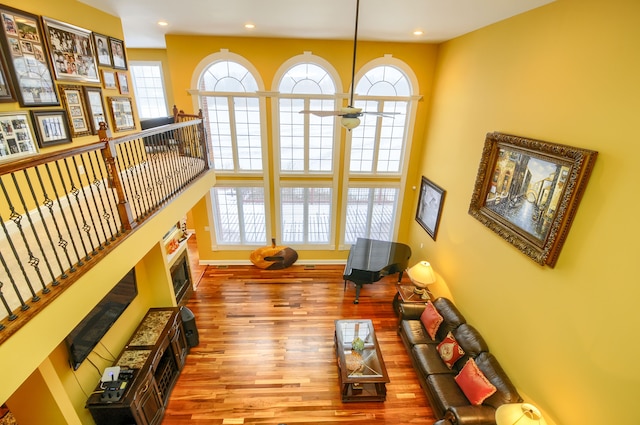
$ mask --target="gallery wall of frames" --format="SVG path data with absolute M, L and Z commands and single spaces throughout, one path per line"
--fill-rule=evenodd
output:
M 101 121 L 113 132 L 135 129 L 135 119 L 130 95 L 128 67 L 123 40 L 43 16 L 39 16 L 0 4 L 1 27 L 0 32 L 0 102 L 13 102 L 19 105 L 16 111 L 0 112 L 0 163 L 39 153 L 39 149 L 72 142 L 73 138 L 97 134 Z

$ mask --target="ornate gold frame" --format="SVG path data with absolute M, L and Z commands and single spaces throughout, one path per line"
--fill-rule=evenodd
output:
M 595 163 L 597 152 L 533 139 L 493 132 L 487 134 L 468 213 L 539 264 L 554 267 L 571 225 Z

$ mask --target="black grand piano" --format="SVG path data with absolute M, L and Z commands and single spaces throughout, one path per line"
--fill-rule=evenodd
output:
M 400 243 L 384 241 L 362 238 L 358 238 L 356 244 L 351 246 L 348 258 L 343 275 L 344 280 L 345 290 L 347 281 L 353 282 L 356 286 L 356 296 L 353 304 L 358 304 L 360 292 L 363 284 L 370 284 L 375 282 L 388 275 L 399 273 L 398 282 L 400 282 L 404 271 L 408 265 L 408 261 L 411 255 L 411 251 L 410 247 L 404 244 Z

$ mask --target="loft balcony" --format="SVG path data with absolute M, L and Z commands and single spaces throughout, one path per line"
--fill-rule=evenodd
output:
M 176 113 L 174 123 L 117 138 L 110 139 L 104 127 L 99 134 L 99 142 L 0 165 L 0 321 L 0 346 L 68 289 L 83 275 L 156 216 L 175 199 L 206 176 L 213 179 L 201 116 Z

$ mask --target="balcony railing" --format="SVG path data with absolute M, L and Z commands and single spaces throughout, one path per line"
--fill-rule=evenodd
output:
M 104 127 L 100 133 L 100 142 L 80 147 L 24 159 L 11 163 L 0 165 L 0 317 L 0 344 L 82 275 L 88 268 L 120 243 L 133 230 L 209 169 L 209 158 L 202 118 L 181 114 L 180 122 L 109 140 Z

